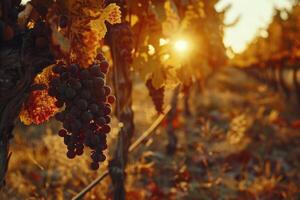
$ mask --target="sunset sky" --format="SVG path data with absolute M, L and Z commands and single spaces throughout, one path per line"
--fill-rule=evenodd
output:
M 240 16 L 240 20 L 236 26 L 225 29 L 225 35 L 224 42 L 226 46 L 230 46 L 235 52 L 239 52 L 243 50 L 249 42 L 253 39 L 260 28 L 266 28 L 270 22 L 274 13 L 274 8 L 285 8 L 289 9 L 292 5 L 291 0 L 221 0 L 215 8 L 219 9 L 231 3 L 233 5 L 226 16 L 225 22 L 229 23 L 233 21 L 238 16 Z

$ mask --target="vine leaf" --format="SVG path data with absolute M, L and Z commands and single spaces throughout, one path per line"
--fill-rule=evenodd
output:
M 27 100 L 24 104 L 21 111 L 19 116 L 21 121 L 26 125 L 35 124 L 40 124 L 46 121 L 51 117 L 55 115 L 58 111 L 58 109 L 55 104 L 56 100 L 55 98 L 50 96 L 48 93 L 49 81 L 54 75 L 52 72 L 52 66 L 50 66 L 46 68 L 40 74 L 35 77 L 34 84 L 39 85 L 43 85 L 46 87 L 40 90 L 36 90 L 31 92 Z

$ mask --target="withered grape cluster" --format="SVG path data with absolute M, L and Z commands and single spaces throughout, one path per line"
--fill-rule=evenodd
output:
M 154 104 L 155 108 L 158 113 L 163 113 L 164 97 L 165 87 L 163 86 L 157 89 L 153 86 L 151 77 L 150 80 L 149 78 L 146 82 L 147 89 L 148 87 L 149 94 Z
M 99 163 L 105 160 L 106 158 L 103 152 L 107 147 L 106 138 L 111 129 L 109 124 L 111 120 L 110 114 L 111 112 L 111 104 L 115 101 L 115 97 L 111 95 L 111 88 L 107 86 L 105 80 L 109 65 L 108 63 L 101 54 L 99 54 L 96 61 L 88 68 L 84 68 L 76 64 L 71 64 L 67 66 L 64 64 L 59 64 L 53 67 L 53 71 L 57 76 L 50 81 L 49 95 L 54 97 L 57 99 L 56 106 L 62 108 L 64 105 L 64 110 L 56 114 L 55 118 L 59 121 L 63 123 L 63 129 L 60 130 L 58 134 L 64 138 L 64 142 L 68 149 L 67 153 L 67 157 L 71 159 L 78 155 L 78 156 L 83 154 L 84 147 L 86 146 L 92 149 L 91 156 L 92 159 L 91 168 L 95 170 L 99 168 Z

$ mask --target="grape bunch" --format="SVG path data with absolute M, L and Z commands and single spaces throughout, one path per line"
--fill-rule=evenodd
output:
M 154 87 L 152 83 L 152 79 L 151 78 L 147 80 L 146 83 L 147 89 L 148 87 L 149 94 L 154 104 L 155 108 L 158 113 L 163 113 L 164 96 L 165 88 L 164 86 L 163 86 L 158 89 Z
M 113 30 L 117 36 L 118 40 L 119 43 L 118 43 L 120 51 L 120 55 L 124 60 L 124 61 L 128 63 L 132 63 L 133 59 L 132 57 L 133 45 L 133 35 L 129 25 L 125 24 L 121 24 L 119 25 L 115 25 L 115 29 L 113 29 Z
M 53 67 L 53 71 L 57 76 L 50 81 L 49 95 L 54 97 L 57 99 L 56 106 L 60 108 L 64 107 L 63 111 L 56 114 L 55 118 L 63 124 L 63 129 L 60 130 L 58 134 L 64 138 L 64 142 L 67 147 L 67 157 L 71 159 L 77 155 L 79 156 L 83 154 L 85 145 L 91 149 L 91 158 L 93 161 L 91 164 L 91 168 L 95 170 L 99 168 L 99 163 L 105 160 L 106 158 L 103 152 L 107 147 L 106 138 L 111 129 L 109 124 L 111 120 L 110 114 L 111 112 L 111 104 L 115 101 L 115 97 L 111 93 L 111 88 L 106 85 L 105 78 L 108 71 L 109 64 L 100 53 L 95 62 L 87 68 L 74 64 L 67 65 L 60 63 Z

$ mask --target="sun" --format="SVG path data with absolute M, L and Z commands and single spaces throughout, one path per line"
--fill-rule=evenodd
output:
M 188 42 L 186 40 L 180 39 L 182 40 L 177 40 L 174 44 L 174 49 L 178 52 L 184 52 L 188 50 Z

